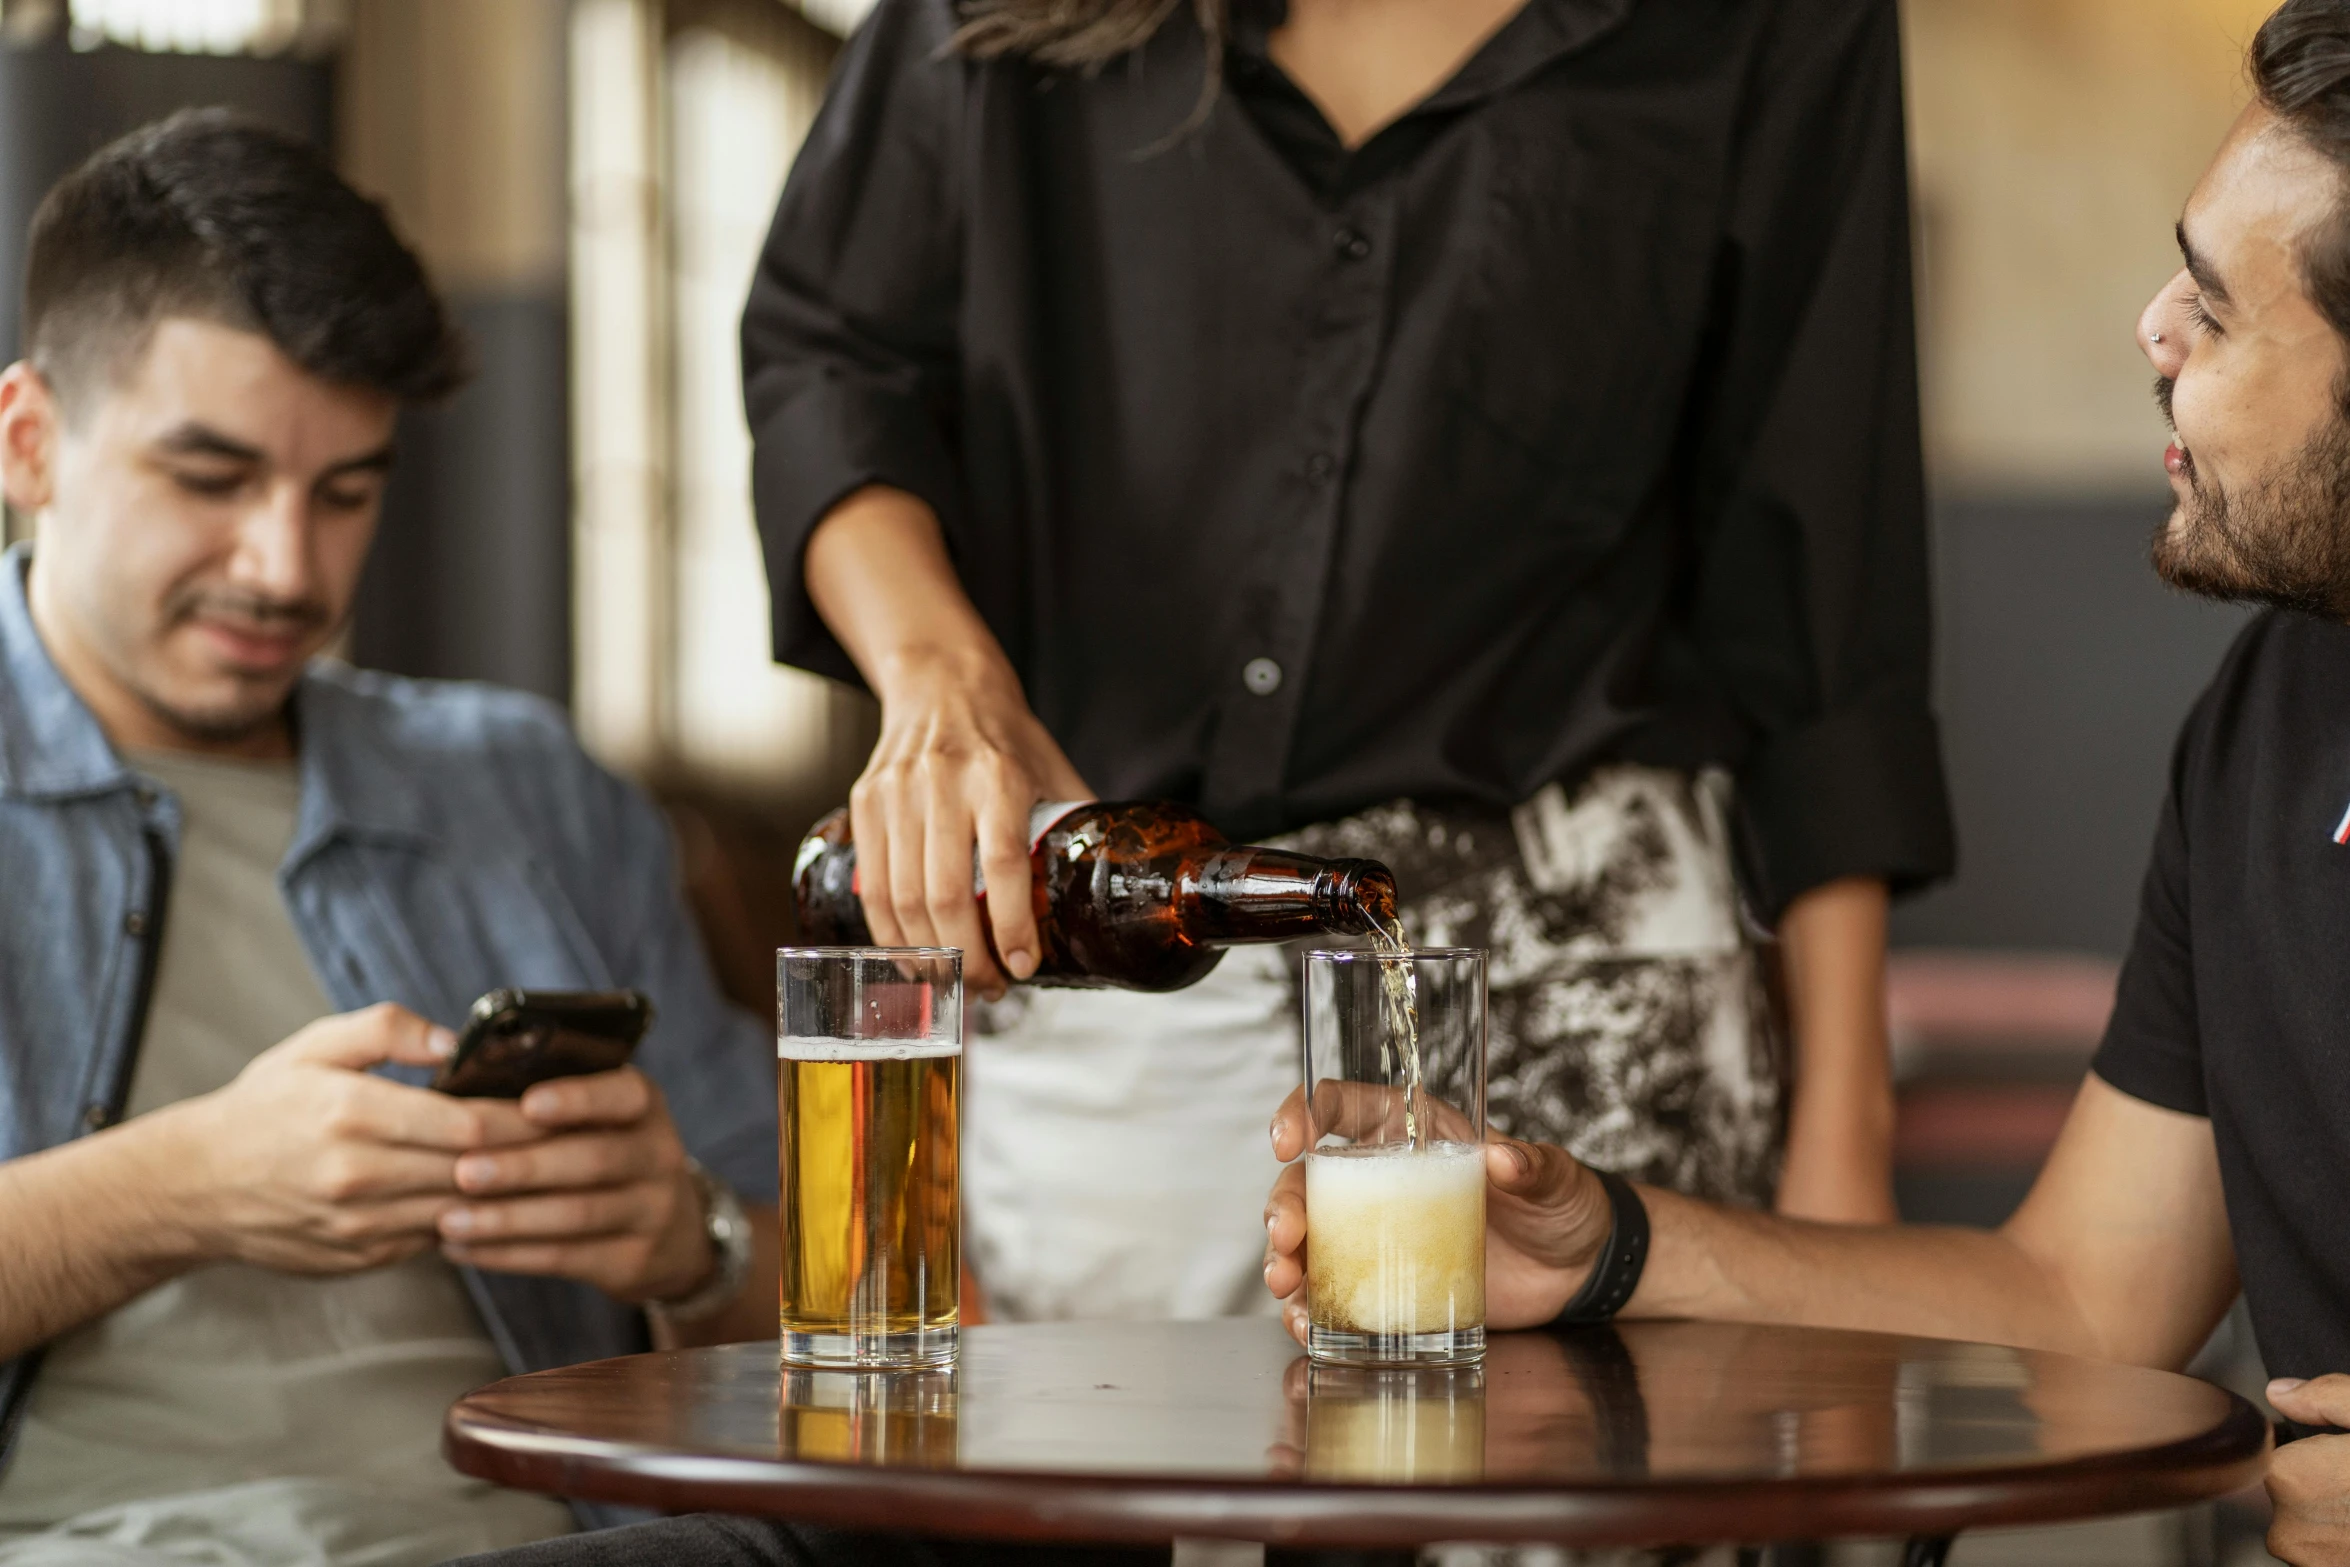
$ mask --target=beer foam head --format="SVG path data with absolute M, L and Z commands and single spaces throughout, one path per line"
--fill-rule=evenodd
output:
M 780 1059 L 825 1062 L 866 1062 L 957 1057 L 963 1053 L 959 1041 L 862 1039 L 795 1036 L 778 1037 L 778 1054 Z

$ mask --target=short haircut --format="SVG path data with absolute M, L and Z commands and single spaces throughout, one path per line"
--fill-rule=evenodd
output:
M 2335 167 L 2338 183 L 2333 212 L 2313 230 L 2301 260 L 2305 285 L 2313 301 L 2339 333 L 2350 339 L 2350 0 L 2286 0 L 2258 29 L 2249 54 L 2254 86 L 2263 105 Z
M 468 351 L 416 256 L 398 239 L 382 210 L 345 183 L 313 147 L 245 116 L 211 107 L 184 111 L 121 137 L 60 180 L 40 204 L 30 230 L 22 320 L 23 352 L 72 417 L 84 399 L 125 374 L 162 318 L 185 315 L 265 335 L 292 361 L 325 380 L 381 392 L 403 403 L 432 402 L 455 390 L 469 375 Z

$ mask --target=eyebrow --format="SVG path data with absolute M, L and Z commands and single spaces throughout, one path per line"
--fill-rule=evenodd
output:
M 2230 294 L 2208 257 L 2202 254 L 2189 239 L 2182 219 L 2175 226 L 2177 242 L 2186 269 L 2206 298 L 2224 305 L 2233 303 Z
M 157 440 L 156 449 L 174 454 L 210 456 L 257 463 L 265 458 L 259 449 L 233 439 L 200 423 L 190 421 L 175 428 Z
M 224 434 L 198 422 L 190 421 L 165 434 L 156 443 L 157 449 L 176 455 L 208 456 L 249 463 L 261 463 L 267 459 L 261 450 Z M 394 445 L 388 444 L 334 465 L 321 478 L 332 478 L 363 472 L 386 472 L 393 466 Z

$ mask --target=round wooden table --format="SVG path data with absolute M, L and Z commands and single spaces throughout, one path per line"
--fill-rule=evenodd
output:
M 2243 1399 L 2188 1378 L 2031 1351 L 1884 1335 L 1701 1322 L 1640 1323 L 1574 1333 L 1498 1335 L 1482 1368 L 1390 1373 L 1314 1367 L 1270 1320 L 1224 1322 L 989 1326 L 967 1329 L 955 1371 L 872 1374 L 779 1370 L 773 1343 L 643 1355 L 510 1378 L 464 1397 L 448 1414 L 444 1450 L 459 1470 L 521 1489 L 668 1509 L 760 1514 L 838 1526 L 1039 1541 L 1149 1541 L 1213 1536 L 1294 1545 L 1406 1546 L 1449 1540 L 1666 1545 L 1915 1534 L 2169 1507 L 2229 1492 L 2259 1477 L 2270 1440 L 2267 1424 Z

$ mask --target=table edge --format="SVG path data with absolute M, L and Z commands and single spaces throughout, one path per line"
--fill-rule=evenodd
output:
M 1033 1541 L 1161 1542 L 1176 1537 L 1223 1537 L 1280 1544 L 1378 1547 L 1461 1539 L 1589 1545 L 1659 1545 L 1956 1532 L 1969 1527 L 2042 1523 L 2187 1505 L 2234 1491 L 2260 1478 L 2271 1441 L 2269 1423 L 2242 1397 L 2215 1387 L 2230 1403 L 2226 1419 L 2204 1432 L 2155 1447 L 2082 1455 L 2048 1464 L 1945 1468 L 1885 1476 L 1810 1475 L 1715 1481 L 1694 1477 L 1639 1483 L 1612 1481 L 1567 1489 L 1506 1482 L 1413 1486 L 1232 1477 L 1131 1479 L 1078 1473 L 898 1469 L 811 1460 L 669 1453 L 628 1444 L 549 1436 L 498 1417 L 448 1412 L 443 1452 L 458 1471 L 496 1483 L 580 1500 L 768 1516 L 826 1526 Z

